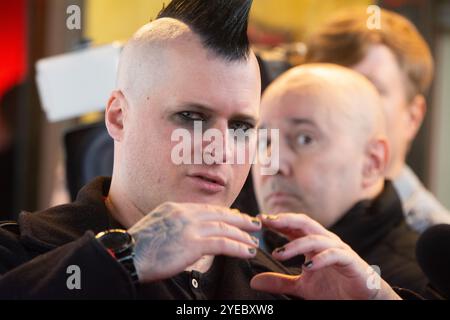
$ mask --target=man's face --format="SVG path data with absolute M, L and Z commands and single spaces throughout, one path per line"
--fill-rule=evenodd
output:
M 259 68 L 256 59 L 252 54 L 248 61 L 228 62 L 215 56 L 203 48 L 199 43 L 195 42 L 190 44 L 183 43 L 165 51 L 162 65 L 158 67 L 158 80 L 155 88 L 150 88 L 148 95 L 143 97 L 141 104 L 130 106 L 124 130 L 125 134 L 121 149 L 122 157 L 126 167 L 128 192 L 136 206 L 143 211 L 148 211 L 166 201 L 203 203 L 230 206 L 240 191 L 250 170 L 249 160 L 244 164 L 184 164 L 178 165 L 173 163 L 171 156 L 173 148 L 181 142 L 171 140 L 173 131 L 180 128 L 186 129 L 194 140 L 194 121 L 201 121 L 203 130 L 214 128 L 220 130 L 226 142 L 230 143 L 226 134 L 227 129 L 246 129 L 254 127 L 259 118 L 260 90 Z M 197 144 L 191 151 L 193 160 L 194 149 L 201 148 Z M 203 148 L 207 146 L 210 142 L 204 142 Z
M 293 90 L 263 98 L 261 116 L 261 127 L 280 128 L 280 169 L 277 175 L 269 176 L 258 175 L 258 164 L 253 169 L 253 177 L 258 202 L 262 212 L 271 214 L 285 212 L 305 213 L 315 219 L 326 227 L 331 225 L 356 202 L 361 184 L 361 178 L 363 154 L 362 148 L 349 133 L 351 127 L 339 112 L 332 90 L 312 95 L 306 93 L 301 94 Z
M 408 102 L 405 84 L 406 80 L 392 51 L 384 45 L 374 45 L 369 49 L 365 58 L 359 63 L 353 66 L 352 69 L 366 76 L 372 82 L 379 92 L 386 119 L 387 134 L 391 149 L 391 166 L 394 171 L 403 166 L 410 141 L 408 125 Z

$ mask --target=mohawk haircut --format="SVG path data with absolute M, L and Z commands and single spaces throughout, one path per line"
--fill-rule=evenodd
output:
M 189 26 L 201 39 L 205 48 L 210 49 L 219 56 L 229 61 L 243 60 L 248 58 L 249 50 L 249 42 L 247 34 L 248 21 L 252 0 L 172 0 L 167 6 L 162 9 L 156 18 L 172 18 L 181 21 Z

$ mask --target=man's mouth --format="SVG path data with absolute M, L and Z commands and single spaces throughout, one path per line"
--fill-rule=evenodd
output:
M 208 193 L 217 193 L 222 191 L 226 188 L 226 183 L 224 179 L 218 175 L 207 173 L 194 173 L 188 175 L 188 178 L 194 183 L 196 187 Z
M 273 204 L 286 202 L 287 201 L 291 201 L 296 198 L 296 196 L 290 193 L 282 192 L 272 192 L 264 198 L 264 200 L 266 203 L 270 203 L 269 202 Z

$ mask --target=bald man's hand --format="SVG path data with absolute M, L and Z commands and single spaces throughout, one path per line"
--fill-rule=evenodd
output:
M 204 256 L 209 255 L 224 255 L 247 259 L 255 256 L 258 242 L 255 237 L 250 236 L 248 232 L 255 232 L 261 228 L 260 220 L 241 213 L 237 210 L 204 204 L 182 203 L 176 203 L 166 202 L 158 207 L 143 218 L 128 230 L 135 240 L 135 264 L 140 282 L 147 282 L 169 278 L 183 271 Z
M 400 299 L 392 289 L 373 269 L 336 235 L 327 230 L 317 222 L 303 214 L 291 213 L 283 213 L 275 215 L 262 215 L 261 220 L 266 227 L 287 237 L 291 241 L 283 247 L 275 249 L 272 254 L 275 259 L 283 261 L 304 253 L 306 259 L 302 269 L 302 275 L 294 276 L 275 273 L 262 273 L 255 276 L 250 283 L 253 289 L 275 293 L 296 296 L 307 299 Z

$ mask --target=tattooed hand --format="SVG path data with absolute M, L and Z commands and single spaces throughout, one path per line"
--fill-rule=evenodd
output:
M 143 218 L 127 231 L 135 238 L 135 263 L 140 282 L 146 282 L 164 279 L 174 276 L 206 255 L 225 255 L 242 258 L 253 258 L 256 254 L 257 239 L 251 236 L 246 232 L 253 232 L 261 229 L 261 222 L 257 219 L 241 213 L 237 210 L 202 204 L 165 202 Z

